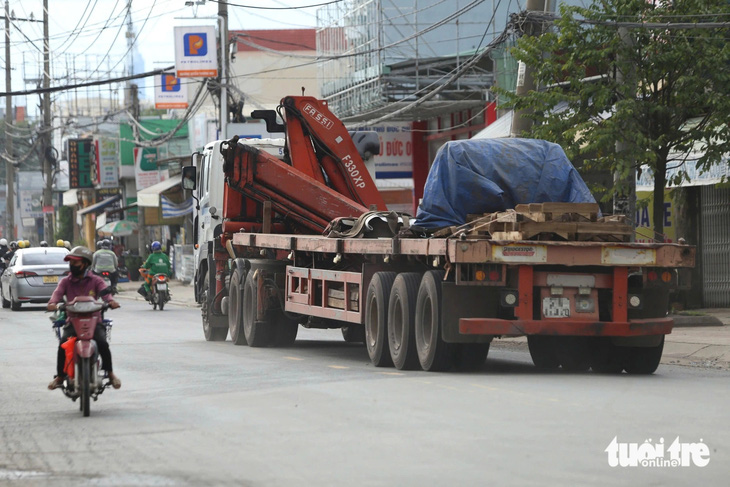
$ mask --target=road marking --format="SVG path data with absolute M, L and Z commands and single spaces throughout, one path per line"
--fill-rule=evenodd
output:
M 286 356 L 282 358 L 284 358 L 289 360 L 300 361 L 305 360 L 302 358 L 288 356 Z
M 330 365 L 327 367 L 331 368 L 336 369 L 349 369 L 349 367 L 345 366 Z
M 377 372 L 380 374 L 384 375 L 397 376 L 401 376 L 405 375 L 405 374 L 397 372 Z
M 499 389 L 495 387 L 486 386 L 479 384 L 474 384 L 470 384 L 474 387 L 475 387 L 488 390 L 491 391 L 498 391 Z

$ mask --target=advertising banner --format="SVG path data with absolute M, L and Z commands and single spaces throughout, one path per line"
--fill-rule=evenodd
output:
M 157 148 L 134 148 L 135 168 L 135 179 L 137 192 L 160 182 L 160 176 L 157 165 L 158 156 L 158 152 Z
M 118 186 L 119 182 L 119 172 L 118 168 L 119 154 L 119 144 L 115 139 L 97 137 L 94 139 L 96 176 L 95 181 L 97 188 L 114 188 Z
M 163 74 L 155 76 L 155 109 L 183 109 L 188 108 L 188 96 L 186 83 L 181 83 L 180 79 L 171 74 Z
M 380 124 L 363 128 L 358 130 L 377 132 L 380 140 L 380 154 L 373 157 L 374 179 L 393 179 L 412 178 L 413 154 L 411 128 L 410 122 L 401 124 Z
M 200 26 L 196 27 L 184 26 L 178 26 L 174 28 L 175 52 L 175 65 L 177 78 L 194 77 L 216 77 L 218 73 L 217 60 L 216 35 L 214 26 Z
M 69 177 L 69 186 L 72 189 L 85 188 L 92 188 L 94 184 L 92 177 L 92 166 L 94 166 L 92 159 L 92 138 L 85 139 L 67 139 L 68 149 Z

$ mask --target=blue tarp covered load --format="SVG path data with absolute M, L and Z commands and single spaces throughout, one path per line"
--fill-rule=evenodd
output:
M 449 142 L 441 147 L 430 170 L 425 186 L 423 200 L 419 207 L 414 225 L 428 229 L 464 225 L 468 214 L 482 214 L 512 209 L 518 204 L 557 202 L 596 203 L 590 191 L 559 145 L 542 140 L 507 138 L 503 139 L 475 139 Z

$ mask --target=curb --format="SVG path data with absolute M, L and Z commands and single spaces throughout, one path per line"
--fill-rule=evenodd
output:
M 115 296 L 122 299 L 138 301 L 147 303 L 147 301 L 137 294 L 136 291 L 132 291 L 135 295 L 129 295 L 125 294 L 130 291 L 122 291 Z M 201 306 L 199 304 L 194 302 L 181 301 L 174 299 L 170 299 L 169 303 L 179 306 L 191 308 L 198 308 Z
M 696 316 L 678 315 L 669 315 L 674 321 L 674 327 L 678 328 L 687 327 L 720 327 L 725 326 L 721 320 L 714 316 L 706 315 Z

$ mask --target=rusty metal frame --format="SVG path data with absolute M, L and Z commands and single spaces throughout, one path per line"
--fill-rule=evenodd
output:
M 362 291 L 359 292 L 358 310 L 350 309 L 349 291 L 355 286 L 362 290 L 362 274 L 357 272 L 336 271 L 287 266 L 286 273 L 286 292 L 285 311 L 299 313 L 325 318 L 356 323 L 362 323 Z M 338 283 L 343 284 L 344 294 L 344 309 L 331 307 L 327 305 L 328 289 L 331 283 Z M 321 290 L 321 302 L 316 302 L 315 293 L 319 286 Z

